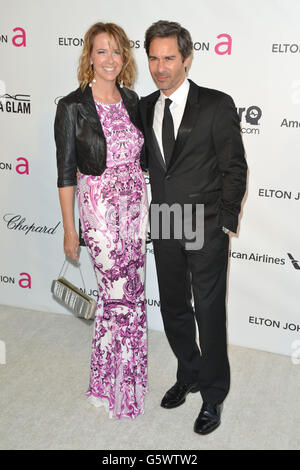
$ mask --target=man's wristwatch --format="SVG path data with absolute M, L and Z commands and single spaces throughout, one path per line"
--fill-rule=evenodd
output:
M 222 227 L 223 231 L 227 234 L 231 231 L 230 230 L 224 227 Z

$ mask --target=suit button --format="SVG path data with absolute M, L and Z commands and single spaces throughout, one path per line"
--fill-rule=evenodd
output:
M 168 180 L 172 177 L 170 175 L 166 175 L 165 178 L 167 180 Z

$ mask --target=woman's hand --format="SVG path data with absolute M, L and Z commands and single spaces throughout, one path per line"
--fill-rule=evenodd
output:
M 78 261 L 79 259 L 78 253 L 79 243 L 79 239 L 76 231 L 71 231 L 69 232 L 65 232 L 64 237 L 64 251 L 67 256 L 73 260 L 74 260 Z

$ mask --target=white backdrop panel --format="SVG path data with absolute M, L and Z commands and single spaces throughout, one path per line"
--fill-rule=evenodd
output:
M 57 275 L 63 262 L 63 231 L 56 184 L 56 169 L 53 127 L 57 99 L 78 87 L 76 75 L 81 39 L 90 25 L 97 21 L 112 21 L 123 26 L 131 40 L 138 68 L 138 77 L 134 89 L 141 95 L 146 95 L 155 89 L 149 73 L 143 43 L 145 30 L 152 22 L 162 19 L 178 21 L 191 32 L 194 43 L 194 58 L 189 77 L 200 85 L 222 90 L 233 96 L 240 116 L 249 169 L 248 191 L 245 200 L 239 235 L 232 237 L 229 275 L 228 307 L 229 341 L 234 344 L 285 354 L 295 353 L 295 342 L 300 339 L 299 283 L 300 279 L 300 251 L 298 238 L 300 195 L 299 179 L 300 123 L 300 38 L 299 29 L 300 3 L 296 0 L 253 0 L 248 4 L 233 0 L 189 0 L 183 3 L 176 0 L 153 1 L 149 4 L 137 0 L 106 2 L 91 0 L 86 5 L 77 0 L 44 2 L 33 0 L 8 2 L 1 0 L 0 37 L 1 68 L 0 73 L 0 95 L 8 94 L 0 102 L 1 153 L 0 160 L 0 179 L 1 215 L 0 219 L 1 251 L 0 279 L 1 303 L 50 312 L 67 313 L 51 298 L 50 283 Z M 152 244 L 147 243 L 146 295 L 149 328 L 162 330 L 157 283 Z M 80 259 L 88 293 L 96 296 L 96 282 L 86 248 L 82 246 Z M 80 283 L 79 272 L 71 266 L 67 274 L 76 283 Z M 220 54 L 225 49 L 217 44 L 229 39 L 231 43 L 230 53 Z M 28 171 L 16 166 L 28 162 Z M 75 214 L 78 227 L 78 211 L 75 204 Z

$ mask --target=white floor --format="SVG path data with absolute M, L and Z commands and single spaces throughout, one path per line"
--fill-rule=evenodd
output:
M 289 357 L 237 347 L 229 346 L 232 379 L 230 392 L 224 406 L 221 425 L 212 435 L 200 436 L 193 432 L 193 425 L 201 406 L 200 394 L 190 394 L 183 406 L 172 410 L 162 409 L 159 404 L 164 393 L 175 381 L 176 364 L 163 333 L 149 330 L 149 390 L 145 405 L 145 414 L 133 421 L 126 419 L 109 419 L 104 408 L 96 408 L 89 404 L 84 394 L 88 384 L 90 356 L 93 324 L 89 324 L 70 315 L 52 314 L 4 306 L 0 306 L 0 341 L 5 342 L 6 350 L 6 364 L 0 365 L 0 449 L 66 449 L 133 450 L 254 449 L 300 449 L 300 365 L 294 365 Z

